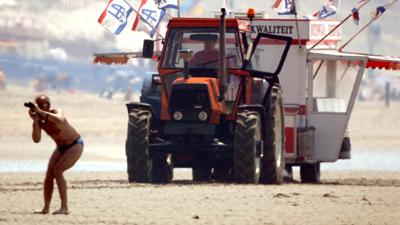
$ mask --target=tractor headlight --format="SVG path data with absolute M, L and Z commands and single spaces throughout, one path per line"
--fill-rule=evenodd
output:
M 184 117 L 183 116 L 182 112 L 178 111 L 177 111 L 173 114 L 173 118 L 176 120 L 180 120 Z
M 203 111 L 202 111 L 198 114 L 198 118 L 202 121 L 203 121 L 207 120 L 208 116 L 207 112 Z

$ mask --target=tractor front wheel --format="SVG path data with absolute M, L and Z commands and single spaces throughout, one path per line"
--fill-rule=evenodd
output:
M 154 153 L 152 159 L 151 182 L 154 183 L 169 183 L 172 181 L 173 177 L 173 171 L 172 156 L 171 154 L 161 153 Z
M 222 167 L 220 166 L 216 166 L 218 167 L 214 167 L 212 177 L 218 182 L 227 182 L 231 181 L 231 169 L 229 168 Z
M 207 157 L 202 155 L 197 155 L 194 160 L 193 162 L 192 171 L 192 175 L 193 181 L 200 182 L 205 182 L 210 181 L 211 177 L 212 168 Z
M 127 136 L 126 145 L 127 166 L 128 178 L 129 182 L 150 182 L 150 175 L 151 163 L 149 155 L 149 140 L 151 117 L 151 112 L 147 110 L 137 109 L 133 109 L 129 114 L 128 132 Z
M 261 123 L 259 113 L 254 111 L 246 110 L 237 113 L 237 117 L 234 136 L 234 158 L 233 162 L 234 168 L 234 178 L 236 182 L 241 183 L 258 183 L 260 174 L 260 159 L 257 153 L 257 145 L 261 140 Z

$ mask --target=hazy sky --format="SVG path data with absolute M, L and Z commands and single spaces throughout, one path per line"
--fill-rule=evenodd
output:
M 74 58 L 85 58 L 90 59 L 91 54 L 97 52 L 140 51 L 142 40 L 149 37 L 144 33 L 131 31 L 129 24 L 124 32 L 117 36 L 104 29 L 97 21 L 99 16 L 106 6 L 109 0 L 82 0 L 78 1 L 62 0 L 44 0 L 40 1 L 20 0 L 0 0 L 0 39 L 19 39 L 26 40 L 23 46 L 19 46 L 19 50 L 28 54 L 50 56 L 54 56 L 67 59 Z M 381 26 L 382 35 L 381 42 L 374 43 L 375 51 L 370 53 L 396 55 L 400 50 L 397 40 L 400 35 L 400 26 L 394 26 L 394 21 L 400 21 L 400 3 L 396 3 L 393 8 L 374 24 Z M 222 1 L 208 0 L 180 0 L 182 8 L 187 10 L 181 16 L 213 16 L 213 10 L 217 10 L 222 5 Z M 270 8 L 275 0 L 253 0 L 228 1 L 230 6 L 243 11 L 252 6 L 257 11 L 265 11 L 272 17 L 277 17 L 276 13 Z M 371 19 L 370 13 L 375 7 L 387 1 L 379 0 L 372 0 L 360 13 L 361 21 L 358 27 L 354 25 L 352 21 L 348 21 L 343 28 L 343 35 L 344 41 Z M 317 11 L 326 0 L 297 0 L 299 18 Z M 370 51 L 369 45 L 366 41 L 366 31 L 349 45 L 349 49 L 364 52 Z M 342 1 L 339 18 L 344 18 L 359 0 L 346 0 Z M 140 1 L 131 0 L 132 4 L 137 5 Z M 131 19 L 135 18 L 132 14 Z

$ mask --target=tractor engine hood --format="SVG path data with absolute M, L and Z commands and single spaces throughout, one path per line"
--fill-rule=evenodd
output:
M 218 89 L 218 83 L 216 78 L 191 77 L 187 79 L 180 78 L 175 80 L 171 87 L 168 102 L 168 111 L 170 114 L 173 121 L 178 122 L 196 122 L 203 123 L 208 122 L 213 124 L 217 124 L 223 110 L 223 105 L 218 100 L 220 93 Z

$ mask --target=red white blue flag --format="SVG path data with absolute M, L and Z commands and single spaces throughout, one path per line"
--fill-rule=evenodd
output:
M 337 14 L 339 13 L 340 5 L 340 0 L 327 0 L 327 1 L 321 8 L 318 12 L 313 15 L 315 17 L 319 19 L 333 18 L 337 18 Z
M 143 31 L 147 33 L 153 38 L 161 21 L 166 13 L 165 8 L 159 8 L 159 2 L 152 0 L 142 0 L 141 4 L 139 8 L 138 13 L 132 27 L 133 32 L 134 31 Z M 168 8 L 168 3 L 167 5 L 163 5 Z
M 123 31 L 127 24 L 129 16 L 132 12 L 133 10 L 131 6 L 124 0 L 110 0 L 107 6 L 100 16 L 98 20 L 98 22 L 108 30 L 113 33 L 117 35 L 121 33 Z
M 295 15 L 296 13 L 295 4 L 294 0 L 276 0 L 273 5 L 272 8 L 276 11 L 278 15 Z

